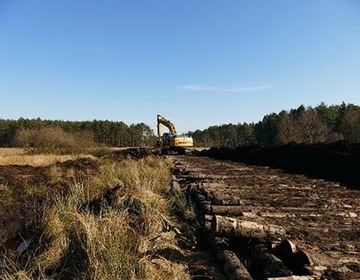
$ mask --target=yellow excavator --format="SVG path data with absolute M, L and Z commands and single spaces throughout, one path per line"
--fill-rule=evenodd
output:
M 157 140 L 156 147 L 161 148 L 161 154 L 185 154 L 190 151 L 190 148 L 194 146 L 193 138 L 187 135 L 177 135 L 177 131 L 174 124 L 170 121 L 160 115 L 157 115 L 157 135 L 158 139 Z M 162 124 L 169 129 L 168 133 L 162 133 Z

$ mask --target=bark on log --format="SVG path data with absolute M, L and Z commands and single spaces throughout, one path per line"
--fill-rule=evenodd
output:
M 206 200 L 205 196 L 201 194 L 202 193 L 198 190 L 191 190 L 191 196 L 192 200 L 196 203 L 197 207 L 198 207 L 206 214 L 210 214 L 211 212 L 211 204 L 210 202 Z
M 211 191 L 209 190 L 215 191 L 219 190 L 223 191 L 229 189 L 230 186 L 224 183 L 201 183 L 198 185 L 199 189 L 201 189 L 205 191 Z
M 201 191 L 194 189 L 192 189 L 191 191 L 191 195 L 192 199 L 196 202 L 194 203 L 198 203 L 202 201 L 206 201 L 206 200 L 205 196 L 201 193 Z
M 244 204 L 243 203 L 240 199 L 240 198 L 235 197 L 231 198 L 221 198 L 215 197 L 211 200 L 213 205 L 235 206 L 239 206 Z
M 209 214 L 207 215 L 211 214 L 211 203 L 208 201 L 202 201 L 199 205 L 201 210 L 202 210 L 204 214 Z
M 218 260 L 224 271 L 229 280 L 251 280 L 253 279 L 248 271 L 243 264 L 236 255 L 235 253 L 229 250 L 218 250 L 216 255 Z
M 307 254 L 303 251 L 298 248 L 294 243 L 289 240 L 284 240 L 274 248 L 273 253 L 279 258 L 293 271 L 297 274 L 307 274 L 308 269 L 305 267 L 311 264 L 311 262 Z
M 229 280 L 249 280 L 253 279 L 249 272 L 243 264 L 236 255 L 235 253 L 229 250 L 229 246 L 227 242 L 222 238 L 215 237 L 211 234 L 207 234 L 206 237 L 211 247 L 215 254 L 218 261 L 224 272 Z
M 258 219 L 260 218 L 258 214 L 254 212 L 243 212 L 238 215 L 240 217 L 254 219 Z
M 276 225 L 266 224 L 261 224 L 257 222 L 238 219 L 220 216 L 215 215 L 212 220 L 211 228 L 213 233 L 217 236 L 221 236 L 231 238 L 235 237 L 258 238 L 271 237 L 273 238 L 285 236 L 286 230 L 282 227 Z
M 283 212 L 258 212 L 259 216 L 263 217 L 280 218 L 285 218 L 296 217 L 296 214 L 292 214 Z
M 267 280 L 314 280 L 317 278 L 313 276 L 289 276 L 287 277 L 269 277 L 265 279 Z
M 282 259 L 282 258 L 286 259 L 287 258 L 291 258 L 293 254 L 294 254 L 299 251 L 295 244 L 289 240 L 283 240 L 282 242 L 277 245 L 274 249 L 274 254 L 280 258 Z
M 205 196 L 209 199 L 215 199 L 215 198 L 219 200 L 236 199 L 240 199 L 240 195 L 234 193 L 230 191 L 232 190 L 223 190 L 225 191 L 213 190 L 211 191 L 205 190 L 203 192 Z
M 315 217 L 316 217 L 320 214 L 315 213 L 320 210 L 315 208 L 293 207 L 273 207 L 267 204 L 260 205 L 255 202 L 256 201 L 245 200 L 241 200 L 242 203 L 243 201 L 243 205 L 241 205 L 240 209 L 245 212 L 249 212 L 249 211 L 257 213 L 258 213 L 260 217 L 263 213 L 265 217 L 267 214 L 269 217 L 274 213 L 285 213 L 289 215 L 301 213 L 301 215 Z M 321 209 L 322 213 L 327 210 L 325 210 Z M 237 206 L 232 206 L 235 207 Z
M 216 215 L 225 215 L 238 216 L 243 214 L 244 208 L 243 206 L 230 206 L 216 205 L 212 205 L 211 210 L 211 214 Z
M 211 230 L 211 226 L 212 216 L 210 215 L 205 215 L 204 220 L 204 226 L 205 230 L 210 232 Z
M 292 271 L 288 269 L 282 261 L 278 258 L 270 253 L 264 245 L 260 244 L 253 249 L 252 256 L 251 271 L 256 272 L 256 277 L 283 277 L 292 275 Z

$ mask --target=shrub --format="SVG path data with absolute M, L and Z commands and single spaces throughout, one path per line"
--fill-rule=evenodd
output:
M 28 149 L 28 152 L 50 154 L 66 154 L 73 153 L 77 154 L 85 152 L 90 149 L 94 148 L 95 144 L 93 134 L 88 131 L 76 132 L 72 133 L 64 131 L 62 128 L 55 126 L 47 127 L 28 129 L 23 129 L 18 131 L 15 136 L 15 144 L 18 146 L 23 147 Z

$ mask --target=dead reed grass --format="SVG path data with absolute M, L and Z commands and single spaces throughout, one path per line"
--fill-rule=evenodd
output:
M 124 279 L 135 280 L 148 279 L 153 280 L 168 279 L 183 280 L 190 279 L 187 269 L 185 254 L 177 245 L 176 234 L 171 230 L 178 225 L 171 213 L 173 200 L 169 198 L 170 172 L 171 160 L 157 157 L 148 157 L 140 160 L 134 160 L 130 159 L 122 161 L 102 160 L 99 171 L 95 176 L 90 176 L 84 180 L 72 184 L 70 193 L 66 198 L 58 196 L 56 203 L 46 211 L 41 228 L 43 229 L 32 255 L 27 262 L 27 266 L 21 268 L 14 266 L 7 269 L 3 279 Z
M 70 160 L 74 160 L 86 157 L 90 158 L 95 159 L 95 157 L 89 154 L 78 154 L 80 155 L 72 154 L 66 154 L 62 155 L 56 154 L 28 154 L 26 149 L 20 148 L 0 148 L 0 165 L 19 165 L 42 166 L 46 166 L 51 165 L 58 162 L 64 162 Z

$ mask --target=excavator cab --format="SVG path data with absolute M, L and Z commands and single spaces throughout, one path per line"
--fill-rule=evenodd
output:
M 173 139 L 173 135 L 170 133 L 163 133 L 162 138 L 162 144 L 165 146 L 170 146 L 170 140 Z

